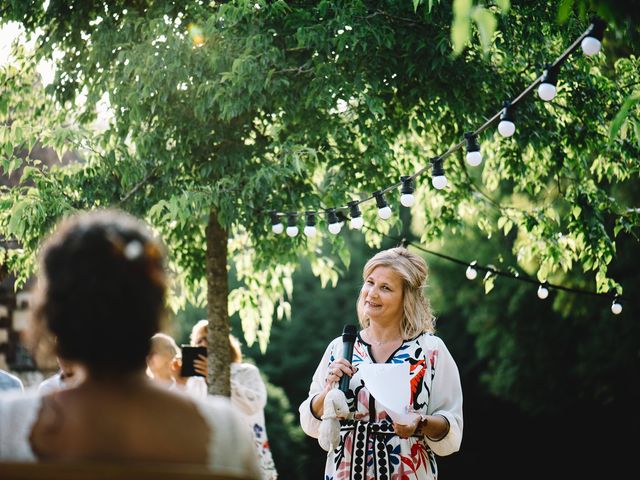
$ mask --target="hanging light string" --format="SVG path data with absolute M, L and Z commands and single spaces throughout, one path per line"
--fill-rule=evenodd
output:
M 543 282 L 531 277 L 497 269 L 493 266 L 489 265 L 486 266 L 480 265 L 475 261 L 469 262 L 438 252 L 428 249 L 420 245 L 406 239 L 383 233 L 373 227 L 365 226 L 366 229 L 406 247 L 410 246 L 420 251 L 462 266 L 467 267 L 466 275 L 469 280 L 475 280 L 478 270 L 492 275 L 506 277 L 514 280 L 526 282 L 534 285 L 538 285 L 538 297 L 544 299 L 548 297 L 549 290 L 561 290 L 569 293 L 609 298 L 613 299 L 611 309 L 614 314 L 619 314 L 622 310 L 622 300 L 625 298 L 614 293 L 600 293 L 582 289 L 573 288 L 547 282 Z
M 375 199 L 379 210 L 379 216 L 386 220 L 391 216 L 384 195 L 403 185 L 403 205 L 408 207 L 413 205 L 414 201 L 411 194 L 413 190 L 413 180 L 431 168 L 433 185 L 437 189 L 445 188 L 447 184 L 444 168 L 444 160 L 464 146 L 467 146 L 467 161 L 472 166 L 477 166 L 482 162 L 477 137 L 500 118 L 498 129 L 500 134 L 507 137 L 515 134 L 514 107 L 537 86 L 539 86 L 539 97 L 548 102 L 555 96 L 558 70 L 560 66 L 580 45 L 585 55 L 591 56 L 599 53 L 606 24 L 599 18 L 595 17 L 587 29 L 557 58 L 551 64 L 547 64 L 542 74 L 538 77 L 516 97 L 503 103 L 503 108 L 496 113 L 475 130 L 465 133 L 463 140 L 453 145 L 443 153 L 430 159 L 429 163 L 411 175 L 402 176 L 401 180 L 362 199 L 349 201 L 346 207 L 320 207 L 318 211 L 294 212 L 279 212 L 275 210 L 261 210 L 260 213 L 266 213 L 270 215 L 274 233 L 280 233 L 284 230 L 280 218 L 286 218 L 293 232 L 292 219 L 308 216 L 312 212 L 316 216 L 320 214 L 326 215 L 330 227 L 330 232 L 335 234 L 339 233 L 343 223 L 347 218 L 344 212 L 349 211 L 352 222 L 352 228 L 361 228 L 361 221 L 353 222 L 354 218 L 360 218 L 359 205 Z M 408 189 L 407 182 L 411 185 Z M 315 228 L 311 231 L 315 234 Z M 409 193 L 404 192 L 411 189 Z M 352 215 L 357 212 L 357 216 Z

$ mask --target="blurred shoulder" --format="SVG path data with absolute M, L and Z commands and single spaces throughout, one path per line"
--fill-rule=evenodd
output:
M 0 391 L 19 389 L 17 390 L 23 390 L 24 388 L 22 381 L 16 376 L 4 370 L 0 370 Z

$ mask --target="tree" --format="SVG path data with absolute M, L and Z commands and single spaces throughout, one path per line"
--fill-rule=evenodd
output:
M 45 11 L 39 3 L 9 2 L 0 16 L 21 22 L 30 33 L 41 28 L 37 52 L 46 59 L 58 52 L 58 74 L 49 90 L 81 126 L 95 119 L 95 107 L 106 93 L 113 112 L 112 123 L 101 133 L 76 132 L 68 141 L 85 156 L 85 161 L 63 171 L 29 171 L 36 186 L 15 188 L 3 195 L 0 232 L 21 241 L 26 250 L 16 256 L 15 268 L 30 268 L 37 241 L 60 214 L 74 209 L 117 205 L 149 219 L 160 230 L 172 253 L 181 298 L 209 305 L 212 392 L 228 393 L 228 370 L 224 355 L 229 313 L 240 312 L 246 341 L 266 347 L 274 311 L 281 318 L 290 310 L 291 277 L 300 256 L 309 256 L 314 272 L 325 282 L 337 280 L 336 265 L 326 253 L 334 252 L 348 266 L 350 254 L 341 237 L 283 238 L 270 234 L 267 211 L 295 212 L 298 222 L 304 211 L 344 206 L 352 198 L 369 201 L 362 206 L 367 223 L 377 218 L 369 200 L 371 192 L 393 185 L 401 175 L 415 173 L 481 123 L 538 76 L 545 64 L 561 53 L 588 25 L 571 14 L 558 25 L 555 5 L 512 5 L 507 14 L 499 15 L 491 43 L 473 44 L 451 56 L 452 10 L 447 2 L 332 2 L 302 3 L 233 1 L 223 4 L 124 1 L 96 2 L 51 0 Z M 604 56 L 589 59 L 577 56 L 562 66 L 559 97 L 550 105 L 530 98 L 518 104 L 518 140 L 485 133 L 481 139 L 486 161 L 482 175 L 468 168 L 458 154 L 447 159 L 448 190 L 436 191 L 426 182 L 418 187 L 414 223 L 424 242 L 463 228 L 470 214 L 486 234 L 518 232 L 512 243 L 518 259 L 544 281 L 581 264 L 584 271 L 594 271 L 598 291 L 623 290 L 608 274 L 618 235 L 636 235 L 639 214 L 617 200 L 616 191 L 637 185 L 638 132 L 627 128 L 610 142 L 610 124 L 638 76 L 638 58 L 628 55 L 609 64 Z M 230 259 L 242 285 L 227 296 Z M 380 246 L 381 236 L 369 230 L 365 236 L 370 246 Z M 59 120 L 37 117 L 42 125 L 60 125 Z M 83 105 L 72 106 L 80 92 L 85 97 Z M 21 138 L 5 139 L 13 148 Z M 487 221 L 498 212 L 497 225 Z M 392 224 L 380 225 L 384 234 Z

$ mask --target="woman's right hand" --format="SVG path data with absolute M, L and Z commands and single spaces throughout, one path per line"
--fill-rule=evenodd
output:
M 327 375 L 325 379 L 325 383 L 324 390 L 317 394 L 311 401 L 311 408 L 314 414 L 317 418 L 321 418 L 324 411 L 324 400 L 328 392 L 334 388 L 336 382 L 338 382 L 345 375 L 351 376 L 358 370 L 349 363 L 345 358 L 341 358 L 332 362 L 329 366 Z
M 330 390 L 333 386 L 335 382 L 339 382 L 341 378 L 345 375 L 352 376 L 357 370 L 350 362 L 343 358 L 339 358 L 334 361 L 329 365 L 328 374 L 325 381 L 325 391 Z
M 208 364 L 207 357 L 203 355 L 199 354 L 197 358 L 194 359 L 194 370 L 198 373 L 204 376 L 205 380 L 208 378 Z

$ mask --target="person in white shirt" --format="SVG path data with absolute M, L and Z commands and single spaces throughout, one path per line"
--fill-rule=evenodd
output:
M 0 460 L 80 463 L 157 464 L 199 465 L 210 470 L 253 480 L 260 480 L 257 458 L 250 433 L 228 398 L 210 395 L 199 401 L 157 385 L 144 373 L 152 335 L 159 330 L 166 311 L 167 275 L 165 249 L 148 226 L 122 210 L 99 210 L 75 213 L 63 220 L 41 247 L 37 283 L 33 298 L 28 335 L 29 347 L 37 362 L 47 353 L 81 365 L 87 377 L 78 385 L 43 394 L 33 391 L 19 395 L 0 395 Z
M 42 395 L 58 390 L 74 386 L 80 384 L 84 379 L 86 375 L 84 371 L 80 365 L 57 357 L 56 359 L 60 370 L 55 374 L 44 380 L 38 385 L 38 392 Z
M 265 384 L 257 367 L 250 363 L 244 362 L 239 341 L 235 336 L 229 335 L 230 370 L 231 388 L 231 402 L 242 413 L 254 436 L 255 444 L 259 459 L 263 480 L 274 480 L 278 478 L 278 474 L 271 451 L 267 434 L 264 410 L 267 400 L 267 392 Z M 207 337 L 208 320 L 204 319 L 196 323 L 192 329 L 190 340 L 193 346 L 208 346 Z M 204 377 L 190 377 L 195 384 L 206 385 L 208 367 L 206 358 L 202 356 L 194 361 L 195 370 Z M 191 387 L 195 390 L 195 385 Z
M 15 390 L 24 391 L 24 387 L 23 383 L 20 378 L 4 370 L 0 369 L 0 391 L 4 391 Z

